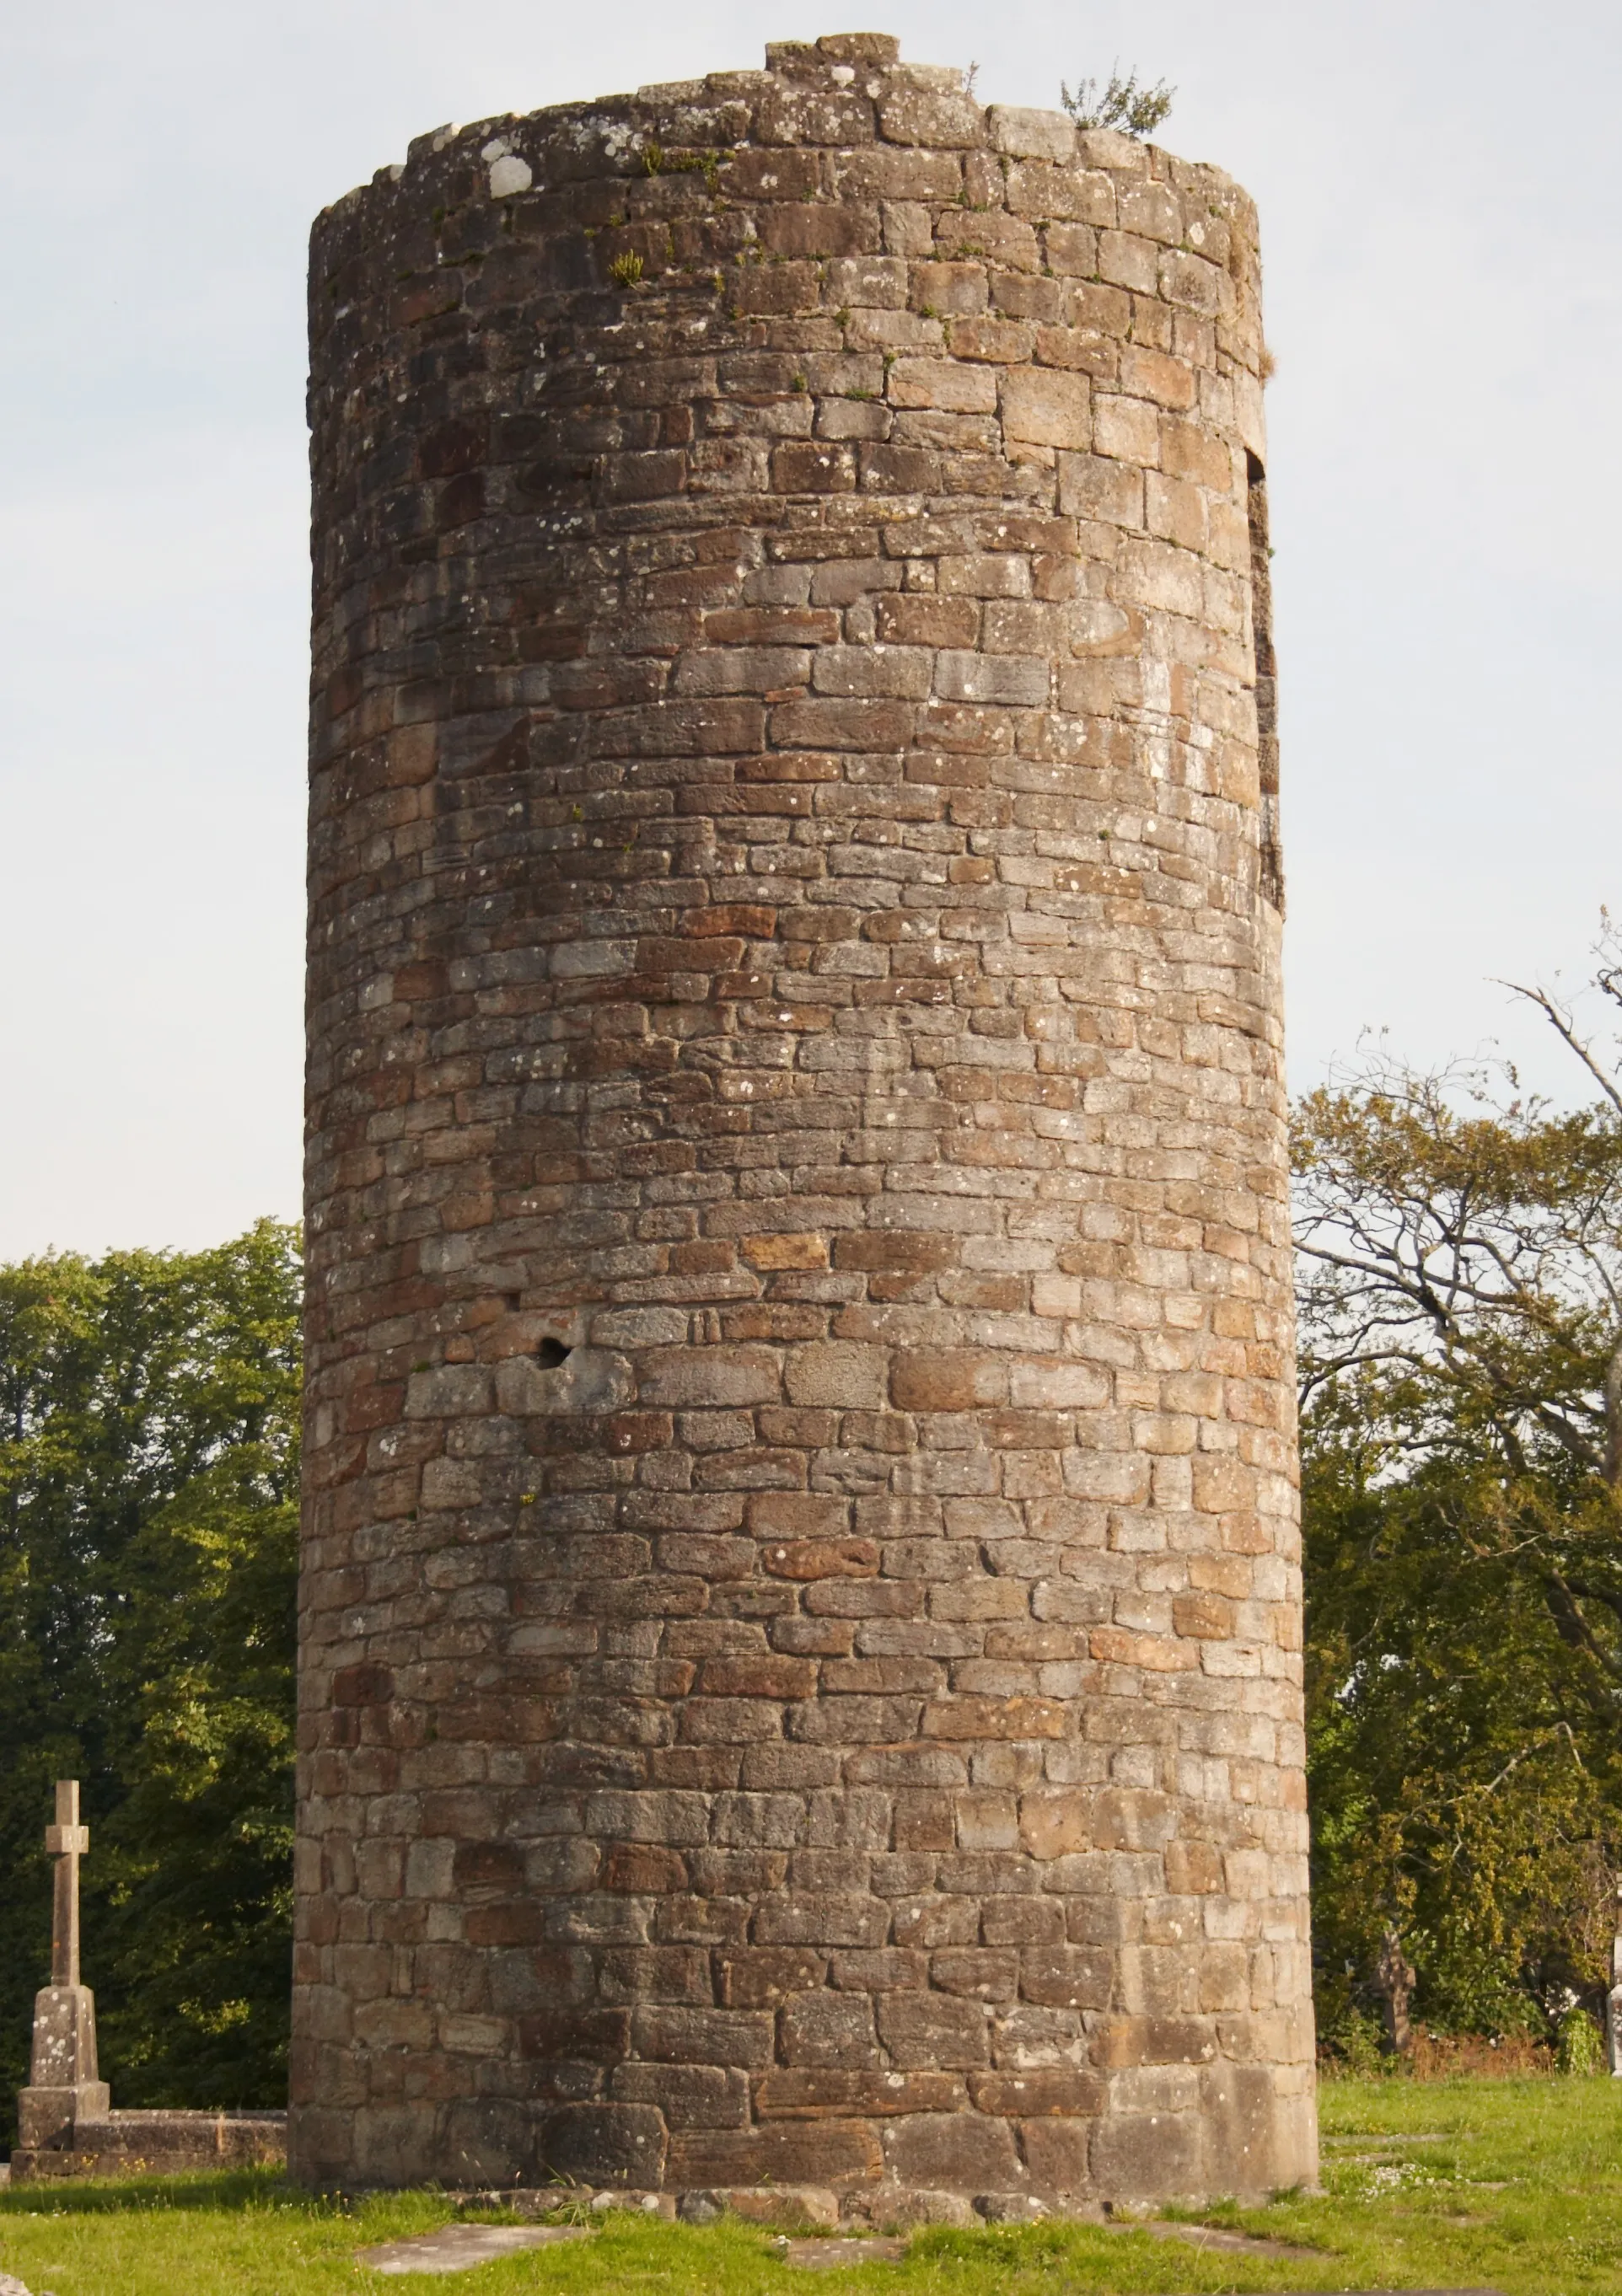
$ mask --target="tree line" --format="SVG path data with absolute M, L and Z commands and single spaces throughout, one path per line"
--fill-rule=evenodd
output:
M 0 1268 L 0 2103 L 8 2124 L 28 2067 L 33 1989 L 48 1980 L 52 1882 L 43 1840 L 56 1777 L 78 1775 L 92 1847 L 81 1867 L 86 1980 L 96 1992 L 101 2063 L 119 2105 L 230 2106 L 284 2102 L 289 1993 L 301 1276 L 295 1231 L 267 1220 L 220 1249 L 193 1254 L 118 1250 L 95 1260 L 58 1253 Z
M 1559 997 L 1523 989 L 1572 1057 L 1584 1097 L 1565 1110 L 1519 1093 L 1512 1070 L 1422 1072 L 1383 1057 L 1298 1104 L 1294 1132 L 1316 1988 L 1321 2031 L 1348 2048 L 1377 2009 L 1394 2046 L 1412 1995 L 1430 2022 L 1457 2031 L 1545 2034 L 1578 2002 L 1598 2013 L 1607 1984 L 1622 1833 L 1622 1070 Z M 1622 1030 L 1622 946 L 1607 927 L 1592 986 L 1608 1025 Z
M 1412 2014 L 1446 2032 L 1547 2036 L 1574 2004 L 1601 2005 L 1622 1858 L 1622 1070 L 1556 996 L 1526 991 L 1570 1052 L 1583 1092 L 1571 1108 L 1521 1095 L 1510 1070 L 1420 1071 L 1380 1054 L 1299 1103 L 1294 1120 L 1316 1992 L 1325 2044 L 1355 2058 L 1377 2030 L 1399 2046 Z M 87 1979 L 96 1987 L 103 2071 L 123 2104 L 274 2104 L 284 2095 L 290 1950 L 301 1264 L 295 1230 L 267 1220 L 214 1251 L 53 1254 L 0 1269 L 0 1855 L 11 1882 L 0 1903 L 0 2100 L 25 2079 L 32 1992 L 48 1972 L 50 1881 L 42 1843 L 54 1777 L 78 1775 L 94 1846 L 83 1869 Z M 1593 988 L 1622 1038 L 1622 947 L 1606 939 Z

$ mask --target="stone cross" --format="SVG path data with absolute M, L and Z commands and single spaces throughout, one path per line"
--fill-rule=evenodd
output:
M 79 1822 L 79 1786 L 77 1779 L 55 1783 L 55 1823 L 45 1829 L 45 1849 L 56 1861 L 54 1874 L 52 1964 L 53 1987 L 78 1986 L 80 1979 L 80 1940 L 78 1887 L 78 1860 L 89 1849 L 89 1830 Z
M 1622 2078 L 1622 1881 L 1617 1886 L 1616 1932 L 1612 1945 L 1612 1981 L 1607 2000 L 1607 2034 L 1610 2070 L 1613 2077 Z
M 83 2126 L 104 2118 L 110 2110 L 109 2091 L 98 2077 L 94 1997 L 79 1980 L 78 1860 L 88 1850 L 89 1832 L 79 1821 L 78 1781 L 68 1780 L 55 1784 L 55 1823 L 45 1829 L 45 1848 L 55 1860 L 51 1983 L 36 1996 L 29 2084 L 18 2095 L 20 2154 L 70 2152 Z

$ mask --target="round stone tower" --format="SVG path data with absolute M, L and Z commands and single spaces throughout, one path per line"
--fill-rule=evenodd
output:
M 862 34 L 770 49 L 767 66 L 430 135 L 317 223 L 311 275 L 315 602 L 309 961 L 309 1374 L 292 2161 L 307 2180 L 703 2187 L 849 2219 L 963 2217 L 980 2201 L 1250 2194 L 1314 2174 L 1272 715 L 1255 215 L 1225 176 L 1058 114 L 978 105 L 956 71 L 903 66 L 890 39 Z

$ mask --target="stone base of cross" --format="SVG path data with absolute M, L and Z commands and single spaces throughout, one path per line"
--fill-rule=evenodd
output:
M 76 2124 L 105 2118 L 110 2110 L 110 2087 L 98 2079 L 94 1998 L 89 1988 L 78 1984 L 44 1988 L 36 1995 L 29 2084 L 18 2094 L 18 2141 L 25 2149 L 73 2150 Z
M 79 1980 L 78 1859 L 88 1849 L 88 1829 L 79 1823 L 78 1781 L 58 1781 L 55 1790 L 55 1824 L 46 1829 L 46 1849 L 55 1859 L 52 1982 L 36 1995 L 29 2085 L 18 2094 L 20 2146 L 36 2150 L 72 2150 L 76 2123 L 105 2118 L 110 2109 L 110 2090 L 98 2078 L 94 1996 Z

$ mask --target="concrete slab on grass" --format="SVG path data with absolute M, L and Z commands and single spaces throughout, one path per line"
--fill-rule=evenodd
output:
M 397 2241 L 358 2251 L 356 2262 L 384 2275 L 453 2273 L 466 2270 L 504 2255 L 591 2237 L 589 2227 L 449 2224 L 432 2233 Z
M 1113 2232 L 1141 2232 L 1157 2239 L 1178 2241 L 1199 2249 L 1276 2259 L 1298 2260 L 1323 2259 L 1327 2251 L 1261 2235 L 1254 2235 L 1198 2224 L 1153 2219 L 1112 2219 L 1105 2228 Z
M 778 2251 L 786 2262 L 804 2268 L 825 2270 L 884 2260 L 899 2261 L 906 2253 L 907 2241 L 894 2237 L 785 2240 Z

